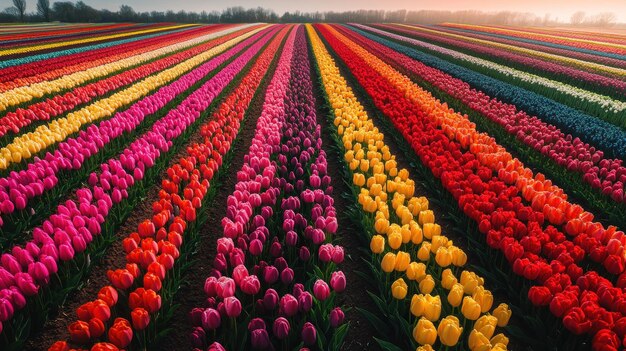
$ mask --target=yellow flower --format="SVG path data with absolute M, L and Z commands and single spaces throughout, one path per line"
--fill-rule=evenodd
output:
M 417 323 L 413 330 L 413 336 L 416 342 L 422 345 L 432 345 L 436 342 L 437 338 L 437 331 L 435 327 L 432 322 L 422 317 Z
M 449 241 L 448 238 L 444 236 L 438 235 L 439 236 L 435 236 L 431 239 L 431 243 L 430 250 L 432 253 L 436 253 L 439 248 L 442 247 L 446 247 L 447 249 Z
M 419 245 L 423 240 L 423 234 L 422 230 L 416 222 L 412 221 L 409 225 L 411 233 L 411 242 L 416 245 Z
M 448 295 L 447 300 L 450 304 L 450 305 L 454 307 L 458 307 L 461 303 L 463 299 L 464 295 L 463 290 L 463 286 L 457 283 L 452 286 Z
M 472 297 L 477 302 L 478 302 L 481 307 L 481 312 L 486 312 L 490 310 L 492 306 L 493 302 L 493 298 L 492 293 L 488 290 L 487 290 L 482 286 L 478 286 L 475 291 Z
M 392 249 L 397 250 L 402 244 L 402 236 L 399 232 L 395 231 L 391 232 L 388 236 L 388 241 L 389 245 Z
M 482 315 L 474 324 L 474 329 L 479 332 L 487 338 L 491 338 L 495 330 L 497 323 L 497 318 L 493 316 L 489 315 Z
M 416 351 L 434 351 L 434 350 L 431 345 L 430 345 L 426 344 L 428 345 L 423 345 L 416 348 Z
M 508 305 L 502 302 L 499 306 L 494 309 L 493 314 L 498 320 L 497 325 L 500 327 L 504 327 L 507 325 L 512 314 L 512 311 L 510 310 Z
M 385 248 L 385 240 L 383 236 L 379 235 L 374 235 L 371 240 L 370 243 L 370 248 L 373 253 L 379 254 L 383 252 Z
M 402 226 L 400 230 L 402 238 L 402 243 L 406 244 L 411 240 L 412 234 L 410 228 L 408 224 L 406 224 Z
M 488 338 L 481 333 L 475 329 L 471 331 L 471 332 L 468 339 L 468 344 L 469 348 L 473 351 L 477 350 L 481 347 L 488 345 L 490 349 L 491 346 L 489 338 Z
M 367 172 L 368 171 L 370 166 L 369 161 L 370 160 L 365 159 L 361 159 L 360 161 L 360 165 L 359 169 L 363 172 Z
M 491 338 L 490 343 L 493 345 L 500 344 L 506 346 L 507 346 L 509 342 L 509 338 L 504 335 L 504 334 L 501 333 L 496 335 Z
M 452 346 L 456 345 L 461 334 L 462 334 L 463 328 L 460 327 L 458 318 L 454 316 L 448 316 L 440 322 L 437 330 L 439 338 L 442 344 L 446 346 Z
M 405 298 L 407 294 L 408 286 L 403 279 L 404 278 L 400 278 L 395 281 L 392 284 L 391 288 L 393 297 L 399 300 L 400 300 Z
M 481 313 L 481 307 L 473 298 L 469 296 L 465 296 L 461 308 L 461 312 L 467 319 L 472 320 L 477 320 Z
M 426 275 L 426 266 L 422 263 L 415 262 L 411 262 L 408 267 L 406 271 L 406 274 L 409 280 L 417 281 L 421 281 Z
M 431 275 L 426 275 L 426 277 L 420 281 L 419 286 L 421 292 L 425 294 L 429 294 L 433 290 L 435 286 L 435 282 Z
M 439 295 L 433 297 L 429 293 L 424 296 L 425 301 L 426 301 L 423 314 L 424 317 L 433 322 L 439 320 L 441 314 L 441 310 L 442 306 L 441 303 L 441 299 Z
M 418 259 L 425 262 L 429 260 L 430 258 L 430 254 L 431 244 L 428 242 L 422 242 L 417 254 Z
M 382 268 L 384 272 L 389 273 L 393 271 L 394 271 L 396 263 L 396 256 L 394 253 L 388 252 L 383 258 L 381 262 L 381 268 Z
M 460 282 L 464 287 L 464 290 L 466 294 L 473 294 L 478 286 L 482 285 L 482 281 L 481 283 L 482 278 L 479 278 L 474 272 L 464 271 L 461 273 L 461 277 Z
M 450 268 L 443 270 L 441 278 L 441 284 L 443 288 L 449 290 L 457 283 L 457 279 L 456 278 L 452 272 Z
M 449 249 L 449 250 L 452 256 L 452 264 L 457 267 L 461 267 L 465 265 L 467 262 L 467 256 L 463 250 L 454 246 Z
M 437 250 L 435 257 L 435 260 L 437 264 L 441 267 L 445 268 L 449 266 L 452 262 L 452 256 L 447 248 L 441 247 Z
M 399 251 L 396 255 L 395 271 L 402 272 L 406 271 L 411 261 L 411 259 L 409 253 L 403 251 Z
M 496 343 L 498 344 L 494 344 L 490 351 L 507 351 L 507 346 L 500 343 Z
M 434 223 L 434 214 L 432 210 L 424 210 L 426 211 L 421 211 L 419 214 L 418 221 L 420 225 L 424 226 L 425 223 Z
M 382 234 L 386 234 L 387 231 L 389 227 L 389 221 L 383 218 L 378 218 L 380 219 L 377 219 L 374 226 L 377 233 Z
M 426 301 L 423 294 L 414 294 L 412 297 L 410 306 L 410 310 L 413 315 L 417 317 L 422 316 L 424 312 L 426 304 Z
M 438 224 L 434 223 L 425 223 L 421 226 L 423 227 L 424 235 L 427 239 L 432 239 L 433 237 L 441 235 L 441 228 Z
M 365 184 L 365 178 L 363 174 L 359 173 L 354 173 L 353 178 L 353 183 L 358 186 L 361 187 Z

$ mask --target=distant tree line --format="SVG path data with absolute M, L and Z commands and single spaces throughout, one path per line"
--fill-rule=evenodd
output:
M 361 10 L 337 12 L 333 11 L 317 12 L 285 12 L 280 16 L 272 10 L 260 7 L 247 9 L 241 6 L 229 7 L 222 11 L 201 12 L 181 11 L 162 11 L 138 12 L 128 5 L 122 5 L 117 12 L 104 9 L 98 10 L 88 5 L 83 1 L 56 1 L 51 5 L 49 0 L 29 0 L 36 1 L 36 12 L 26 13 L 28 0 L 12 0 L 14 5 L 0 13 L 0 22 L 34 22 L 49 21 L 74 22 L 146 22 L 213 23 L 242 23 L 257 22 L 280 23 L 309 22 L 325 22 L 344 23 L 348 22 L 369 23 L 391 22 L 402 23 L 432 24 L 446 22 L 475 24 L 514 25 L 544 25 L 556 23 L 549 15 L 540 16 L 530 13 L 510 12 L 512 11 L 486 12 L 474 10 L 454 11 L 422 10 L 417 11 L 397 10 L 393 11 L 377 10 Z M 615 23 L 615 14 L 608 13 L 586 18 L 584 13 L 578 13 L 571 17 L 571 24 L 589 23 L 605 26 Z

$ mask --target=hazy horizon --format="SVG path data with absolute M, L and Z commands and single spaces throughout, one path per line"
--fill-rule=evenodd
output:
M 219 11 L 232 6 L 242 6 L 247 8 L 260 6 L 271 9 L 280 14 L 286 11 L 292 12 L 298 10 L 304 12 L 327 11 L 343 11 L 363 9 L 386 10 L 404 9 L 409 10 L 448 10 L 452 11 L 463 10 L 500 11 L 530 12 L 540 16 L 550 14 L 552 19 L 558 19 L 562 22 L 568 22 L 571 15 L 577 11 L 585 11 L 589 16 L 604 12 L 614 12 L 617 22 L 626 23 L 626 0 L 603 0 L 592 2 L 585 0 L 554 0 L 546 4 L 545 0 L 508 1 L 494 0 L 443 0 L 436 2 L 427 2 L 404 0 L 386 0 L 383 8 L 380 1 L 370 0 L 347 0 L 341 1 L 321 0 L 298 3 L 292 1 L 274 0 L 253 1 L 249 0 L 241 0 L 230 2 L 203 0 L 187 0 L 173 2 L 169 0 L 82 0 L 88 5 L 98 9 L 118 10 L 120 6 L 126 4 L 130 6 L 136 11 L 163 11 L 170 10 L 201 11 L 205 10 L 209 12 L 215 10 Z M 27 0 L 27 12 L 36 11 L 36 0 Z M 3 8 L 12 6 L 12 0 L 0 0 Z

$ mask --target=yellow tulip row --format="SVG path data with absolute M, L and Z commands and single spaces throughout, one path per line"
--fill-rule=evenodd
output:
M 466 320 L 475 321 L 467 342 L 471 350 L 505 350 L 509 339 L 502 334 L 493 336 L 496 326 L 504 327 L 508 322 L 511 312 L 505 303 L 493 310 L 493 315 L 486 313 L 492 308 L 493 298 L 492 293 L 483 287 L 484 279 L 472 272 L 463 270 L 458 281 L 449 266 L 463 267 L 468 258 L 461 249 L 453 245 L 453 241 L 441 234 L 441 227 L 435 223 L 433 211 L 428 209 L 428 200 L 424 197 L 414 197 L 415 185 L 407 169 L 398 169 L 397 163 L 389 148 L 384 142 L 384 136 L 375 126 L 343 77 L 312 26 L 306 25 L 328 100 L 335 116 L 334 123 L 342 140 L 345 151 L 344 158 L 353 173 L 353 184 L 360 188 L 358 200 L 363 209 L 372 219 L 375 233 L 370 240 L 370 249 L 376 256 L 385 253 L 380 262 L 381 269 L 388 274 L 398 272 L 404 275 L 391 284 L 392 297 L 404 302 L 410 290 L 409 284 L 416 286 L 420 293 L 411 295 L 409 320 L 418 318 L 413 330 L 413 337 L 418 344 L 423 345 L 417 350 L 431 350 L 437 339 L 445 346 L 455 346 L 463 332 L 458 316 L 450 315 L 440 320 L 442 309 L 442 303 L 436 278 L 442 288 L 449 291 L 446 300 L 453 309 L 460 306 L 460 312 Z M 447 268 L 437 276 L 441 268 Z M 440 323 L 435 329 L 434 321 Z M 386 245 L 391 249 L 386 253 Z
M 179 25 L 149 29 L 137 31 L 92 37 L 80 39 L 43 44 L 32 46 L 25 46 L 8 49 L 0 50 L 0 57 L 15 54 L 27 53 L 34 51 L 51 49 L 66 46 L 82 44 L 93 42 L 113 39 L 131 36 L 140 35 L 156 32 L 178 29 L 187 27 L 196 26 L 195 24 L 185 24 L 183 25 Z
M 21 161 L 57 142 L 61 142 L 70 135 L 80 130 L 82 126 L 113 115 L 117 109 L 139 99 L 158 87 L 168 83 L 192 69 L 196 66 L 258 32 L 267 26 L 262 26 L 228 41 L 200 54 L 186 60 L 173 67 L 166 69 L 104 99 L 99 100 L 77 111 L 70 113 L 65 117 L 57 119 L 45 125 L 40 126 L 36 130 L 14 138 L 13 142 L 0 149 L 0 169 L 5 169 L 10 165 Z
M 7 108 L 21 104 L 43 96 L 55 93 L 81 85 L 86 82 L 97 78 L 104 77 L 118 71 L 149 61 L 165 54 L 171 53 L 184 48 L 189 47 L 225 34 L 243 28 L 241 27 L 234 27 L 221 32 L 212 33 L 167 46 L 158 49 L 132 56 L 113 62 L 68 74 L 55 79 L 22 86 L 9 90 L 0 93 L 0 112 L 6 110 Z
M 601 64 L 572 58 L 548 53 L 507 44 L 500 43 L 449 33 L 409 25 L 399 24 L 400 26 L 405 27 L 418 32 L 425 32 L 442 36 L 463 40 L 463 41 L 476 43 L 490 47 L 497 47 L 512 52 L 514 52 L 541 58 L 550 61 L 562 63 L 570 66 L 612 74 L 622 78 L 626 77 L 626 70 Z

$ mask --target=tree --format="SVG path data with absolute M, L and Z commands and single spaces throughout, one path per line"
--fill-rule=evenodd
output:
M 616 20 L 616 17 L 614 13 L 610 12 L 604 12 L 597 15 L 596 24 L 601 27 L 606 27 L 610 26 L 614 24 Z
M 130 22 L 131 22 L 135 21 L 136 17 L 137 17 L 135 12 L 132 7 L 131 7 L 127 5 L 121 5 L 118 13 L 121 21 Z
M 26 0 L 13 0 L 14 7 L 18 10 L 20 19 L 20 22 L 24 22 L 24 15 L 26 8 Z
M 37 11 L 40 16 L 43 17 L 46 22 L 50 22 L 50 13 L 51 9 L 50 8 L 50 4 L 49 0 L 37 0 Z
M 573 25 L 580 25 L 584 20 L 586 15 L 584 11 L 576 11 L 570 18 L 570 23 Z

